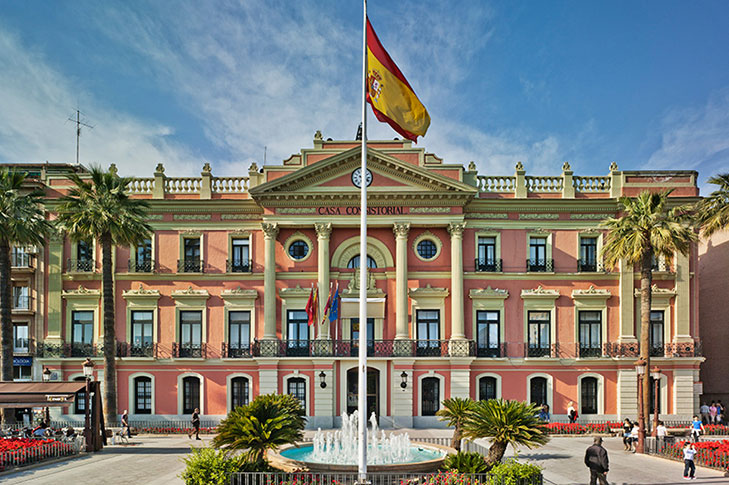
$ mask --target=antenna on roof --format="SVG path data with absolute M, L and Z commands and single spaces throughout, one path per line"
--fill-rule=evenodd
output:
M 70 117 L 69 116 L 68 121 L 73 121 L 76 125 L 76 164 L 79 165 L 79 143 L 81 132 L 81 125 L 88 128 L 93 129 L 94 127 L 80 120 L 80 112 L 77 108 L 76 113 L 76 118 Z
M 264 157 L 263 161 L 264 165 L 266 164 L 267 152 L 267 146 L 264 146 Z

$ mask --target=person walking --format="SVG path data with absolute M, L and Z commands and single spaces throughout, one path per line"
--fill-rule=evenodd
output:
M 188 434 L 188 438 L 191 439 L 191 435 L 194 433 L 196 437 L 196 440 L 202 440 L 199 436 L 200 421 L 199 412 L 199 408 L 195 408 L 192 414 L 191 418 L 191 422 L 193 427 L 193 431 Z
M 717 410 L 715 402 L 712 401 L 710 408 L 709 406 L 710 424 L 716 424 Z
M 570 423 L 575 423 L 578 416 L 577 413 L 576 408 L 575 410 L 574 405 L 573 401 L 568 402 L 567 415 Z
M 128 411 L 125 409 L 121 417 L 122 431 L 121 433 L 123 437 L 126 431 L 127 437 L 127 438 L 131 438 L 132 437 L 128 420 Z
M 709 407 L 708 405 L 705 401 L 700 407 L 700 413 L 702 420 L 703 424 L 710 424 Z
M 695 468 L 694 457 L 696 453 L 696 449 L 694 443 L 688 442 L 683 450 L 685 467 L 684 465 L 683 479 L 688 480 L 695 479 Z
M 600 485 L 608 485 L 607 476 L 609 465 L 608 455 L 606 450 L 602 446 L 602 437 L 594 437 L 593 445 L 587 448 L 584 461 L 586 466 L 590 469 L 590 485 L 597 485 L 599 480 Z
M 721 400 L 719 400 L 716 405 L 717 411 L 716 424 L 720 426 L 723 422 L 724 408 L 721 402 Z
M 690 426 L 690 430 L 693 442 L 695 443 L 699 441 L 699 437 L 701 433 L 703 433 L 705 429 L 703 424 L 698 416 L 694 416 L 692 422 Z
M 625 451 L 632 451 L 631 440 L 631 431 L 633 426 L 631 421 L 627 418 L 625 418 L 622 428 L 623 430 L 623 442 Z
M 635 446 L 638 441 L 639 435 L 639 424 L 637 421 L 633 423 L 633 426 L 630 433 L 630 438 L 632 449 L 632 450 L 635 454 L 636 451 Z

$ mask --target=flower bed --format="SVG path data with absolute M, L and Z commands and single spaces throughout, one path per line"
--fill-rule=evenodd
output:
M 705 425 L 704 430 L 704 435 L 729 435 L 729 426 L 723 425 Z
M 705 441 L 694 444 L 697 450 L 694 460 L 696 464 L 716 468 L 723 470 L 729 470 L 729 440 L 722 440 L 718 441 Z M 668 443 L 658 452 L 660 454 L 679 461 L 683 461 L 683 449 L 686 445 L 686 440 L 673 443 Z
M 139 433 L 152 434 L 190 434 L 194 432 L 194 429 L 190 427 L 159 426 L 158 426 L 136 428 Z M 217 431 L 217 427 L 201 427 L 199 430 L 200 434 L 215 434 Z
M 10 467 L 23 466 L 41 461 L 46 459 L 75 454 L 72 444 L 58 442 L 51 439 L 45 439 L 11 438 L 9 439 L 0 439 L 0 471 Z
M 571 423 L 549 423 L 545 424 L 548 434 L 561 435 L 584 434 L 598 433 L 603 434 L 609 433 L 611 428 L 616 423 L 589 423 L 585 424 Z

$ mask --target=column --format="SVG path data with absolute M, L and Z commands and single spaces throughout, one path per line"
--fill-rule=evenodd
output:
M 470 365 L 474 358 L 456 358 L 452 357 L 450 361 L 451 366 L 450 373 L 450 397 L 453 398 L 457 397 L 466 398 L 470 398 L 470 378 L 471 374 Z
M 265 250 L 264 259 L 264 339 L 276 339 L 276 278 L 275 244 L 279 231 L 278 223 L 262 223 L 262 229 L 264 233 Z
M 398 427 L 413 428 L 413 400 L 414 378 L 413 374 L 414 360 L 397 359 L 392 365 L 391 385 L 390 395 L 391 411 L 394 426 Z M 401 387 L 403 381 L 401 376 L 403 372 L 407 375 L 405 388 Z
M 408 323 L 408 310 L 407 245 L 410 223 L 406 222 L 396 222 L 392 228 L 396 238 L 396 331 L 395 340 L 405 340 L 409 338 Z
M 451 236 L 451 340 L 465 340 L 464 308 L 463 287 L 463 259 L 462 255 L 463 245 L 463 234 L 466 223 L 449 223 L 448 230 Z
M 258 358 L 259 386 L 259 395 L 272 394 L 278 394 L 278 359 L 270 359 Z
M 315 223 L 315 229 L 317 234 L 318 246 L 318 284 L 320 292 L 319 304 L 320 308 L 319 315 L 324 316 L 324 311 L 327 301 L 329 292 L 330 278 L 329 274 L 330 268 L 329 243 L 332 230 L 332 223 Z M 324 323 L 318 322 L 319 327 L 317 333 L 319 339 L 330 339 L 330 327 L 328 318 L 324 318 Z
M 683 342 L 689 342 L 693 340 L 691 335 L 690 326 L 691 321 L 690 302 L 691 293 L 689 263 L 689 256 L 677 253 L 675 258 L 676 266 L 676 278 L 675 289 L 676 293 L 675 302 L 676 305 L 675 314 L 676 323 L 674 335 L 674 342 L 678 343 Z
M 624 417 L 637 418 L 638 409 L 637 404 L 638 395 L 637 388 L 637 376 L 635 370 L 631 369 L 622 369 L 618 370 L 618 384 L 617 388 L 618 395 L 617 397 L 618 401 L 617 414 L 623 419 Z
M 61 340 L 63 316 L 62 289 L 63 257 L 64 238 L 60 235 L 55 235 L 49 238 L 47 267 L 48 277 L 47 315 L 48 319 L 48 325 L 47 334 L 44 339 L 45 343 L 57 345 L 63 341 Z M 36 274 L 35 279 L 42 279 L 42 274 Z M 40 321 L 42 326 L 42 319 L 36 319 L 36 325 Z M 70 336 L 65 337 L 70 341 Z M 43 251 L 42 247 L 38 250 Z
M 315 380 L 313 405 L 314 415 L 309 421 L 312 427 L 331 428 L 334 426 L 333 420 L 335 413 L 335 400 L 336 388 L 338 384 L 334 370 L 334 361 L 328 360 L 317 361 L 314 367 L 314 376 Z M 321 387 L 319 374 L 324 371 L 325 377 L 326 387 Z
M 637 341 L 635 336 L 634 323 L 635 304 L 634 287 L 634 275 L 632 266 L 622 259 L 619 265 L 619 294 L 620 316 L 619 343 L 633 343 Z

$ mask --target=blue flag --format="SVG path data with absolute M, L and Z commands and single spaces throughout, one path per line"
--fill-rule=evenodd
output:
M 334 322 L 338 319 L 339 305 L 339 289 L 337 284 L 337 286 L 331 305 L 329 313 L 329 318 L 330 322 Z

